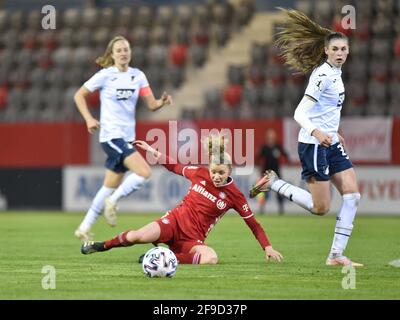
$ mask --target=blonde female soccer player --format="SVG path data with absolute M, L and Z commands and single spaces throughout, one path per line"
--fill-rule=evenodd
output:
M 215 250 L 206 244 L 205 240 L 212 229 L 228 210 L 232 208 L 237 211 L 251 230 L 264 251 L 266 260 L 273 259 L 280 262 L 283 258 L 279 251 L 274 250 L 264 230 L 255 218 L 244 196 L 230 175 L 232 170 L 231 158 L 224 150 L 224 144 L 209 136 L 207 143 L 209 147 L 209 167 L 186 166 L 177 164 L 168 157 L 155 150 L 143 141 L 137 141 L 135 145 L 144 150 L 151 153 L 157 158 L 163 157 L 160 162 L 169 170 L 186 178 L 191 181 L 191 186 L 187 195 L 175 208 L 169 211 L 159 219 L 137 230 L 128 230 L 107 241 L 101 242 L 87 242 L 82 245 L 81 252 L 87 254 L 109 250 L 113 248 L 131 246 L 135 244 L 155 243 L 166 243 L 175 254 L 180 264 L 215 264 L 219 261 Z
M 97 193 L 83 221 L 75 232 L 75 236 L 84 241 L 89 240 L 92 236 L 90 229 L 104 209 L 104 215 L 108 224 L 116 226 L 117 201 L 121 198 L 140 188 L 151 175 L 151 168 L 131 143 L 135 138 L 135 110 L 138 99 L 142 96 L 150 110 L 154 111 L 172 103 L 172 97 L 164 93 L 160 99 L 155 99 L 145 75 L 141 70 L 129 66 L 131 59 L 131 50 L 129 42 L 123 36 L 117 36 L 110 41 L 103 56 L 97 58 L 96 62 L 103 68 L 87 81 L 83 85 L 76 93 L 74 97 L 77 107 L 86 122 L 88 131 L 91 135 L 100 127 L 100 144 L 107 155 L 105 176 L 103 185 Z M 101 111 L 100 122 L 92 116 L 86 104 L 85 97 L 96 90 L 100 90 Z M 124 175 L 128 171 L 132 172 L 123 180 Z
M 312 72 L 304 96 L 295 110 L 294 117 L 301 127 L 298 137 L 298 152 L 302 167 L 302 177 L 307 183 L 310 193 L 281 179 L 272 171 L 267 171 L 264 177 L 260 179 L 250 192 L 250 197 L 256 196 L 259 192 L 271 189 L 316 215 L 325 215 L 329 210 L 331 201 L 330 180 L 342 196 L 342 206 L 338 214 L 332 246 L 326 261 L 326 265 L 344 265 L 363 266 L 352 261 L 343 254 L 353 229 L 353 224 L 360 198 L 355 171 L 351 162 L 344 148 L 344 140 L 338 133 L 341 110 L 345 95 L 345 91 L 341 76 L 343 66 L 349 53 L 349 45 L 347 37 L 341 33 L 333 32 L 320 26 L 299 11 L 282 9 L 289 17 L 288 22 L 281 32 L 277 34 L 276 44 L 282 49 L 286 63 L 296 70 L 305 74 Z

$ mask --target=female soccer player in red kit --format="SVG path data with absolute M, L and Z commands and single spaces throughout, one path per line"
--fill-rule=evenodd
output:
M 256 220 L 243 194 L 229 175 L 232 171 L 231 158 L 224 150 L 223 137 L 215 137 L 209 136 L 207 143 L 209 150 L 209 167 L 186 166 L 179 164 L 174 164 L 169 157 L 160 153 L 143 141 L 134 142 L 135 146 L 153 154 L 169 170 L 190 180 L 192 184 L 188 193 L 178 205 L 159 219 L 137 230 L 130 230 L 123 232 L 112 239 L 102 242 L 86 242 L 82 245 L 81 252 L 87 254 L 108 250 L 117 247 L 131 246 L 135 244 L 156 243 L 166 243 L 175 254 L 180 264 L 215 264 L 219 261 L 216 252 L 204 243 L 207 236 L 215 225 L 230 208 L 235 209 L 242 217 L 257 239 L 265 253 L 266 260 L 272 259 L 278 261 L 283 259 L 282 255 L 272 247 L 264 230 Z

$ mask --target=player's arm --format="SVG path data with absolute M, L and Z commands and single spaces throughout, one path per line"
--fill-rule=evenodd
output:
M 86 123 L 88 132 L 92 134 L 100 127 L 100 124 L 98 120 L 93 117 L 89 110 L 86 102 L 86 98 L 91 92 L 84 86 L 81 87 L 81 88 L 77 90 L 74 96 L 74 100 L 79 111 L 83 117 Z
M 172 103 L 172 97 L 165 92 L 164 92 L 159 100 L 155 98 L 151 89 L 148 85 L 147 87 L 141 88 L 139 94 L 140 96 L 144 98 L 145 101 L 147 106 L 151 111 L 155 111 L 161 108 L 166 105 L 171 105 Z
M 265 252 L 265 256 L 267 261 L 271 258 L 279 262 L 282 261 L 283 257 L 282 254 L 274 249 L 273 248 L 269 240 L 267 235 L 261 225 L 257 221 L 254 216 L 248 204 L 243 195 L 242 194 L 239 200 L 242 205 L 235 208 L 242 217 L 247 225 L 251 230 Z
M 318 139 L 321 145 L 328 147 L 332 144 L 332 137 L 319 130 L 311 121 L 308 116 L 308 112 L 313 108 L 317 101 L 312 97 L 308 95 L 304 95 L 304 96 L 297 107 L 294 114 L 294 118 L 299 125 L 303 128 L 311 135 Z
M 133 145 L 145 151 L 150 153 L 155 159 L 167 169 L 170 171 L 183 176 L 189 179 L 190 179 L 190 176 L 194 173 L 189 173 L 189 171 L 194 171 L 189 169 L 197 168 L 198 167 L 185 166 L 181 164 L 178 163 L 168 156 L 164 154 L 163 154 L 152 147 L 144 141 L 140 140 L 133 141 Z

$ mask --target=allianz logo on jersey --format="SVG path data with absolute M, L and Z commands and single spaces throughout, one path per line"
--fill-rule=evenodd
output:
M 135 89 L 116 89 L 117 96 L 117 100 L 127 100 L 133 96 Z
M 216 203 L 217 208 L 221 210 L 225 208 L 226 207 L 226 203 L 222 200 L 220 199 L 219 198 L 217 202 L 217 197 L 216 197 L 207 191 L 203 186 L 196 184 L 191 189 L 198 193 L 199 193 L 205 197 L 210 200 L 214 203 Z

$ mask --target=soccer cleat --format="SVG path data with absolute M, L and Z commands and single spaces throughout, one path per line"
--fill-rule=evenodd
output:
M 116 226 L 117 222 L 117 212 L 118 208 L 116 203 L 111 202 L 109 198 L 106 198 L 105 201 L 104 216 L 108 224 L 113 227 Z
M 86 230 L 77 229 L 74 234 L 76 237 L 82 241 L 88 241 L 92 240 L 92 238 L 94 234 L 89 232 L 89 230 L 85 231 Z
M 345 266 L 350 265 L 354 267 L 361 267 L 365 266 L 363 264 L 354 262 L 345 256 L 338 256 L 336 257 L 328 257 L 326 261 L 326 265 L 335 266 Z
M 104 242 L 86 241 L 88 242 L 84 242 L 81 247 L 81 253 L 86 255 L 89 254 L 97 252 L 106 251 L 106 250 L 104 247 Z
M 258 180 L 256 184 L 252 186 L 251 191 L 250 189 L 249 197 L 252 198 L 256 197 L 259 193 L 269 191 L 271 188 L 271 186 L 278 178 L 277 174 L 272 170 L 266 170 L 262 178 Z

